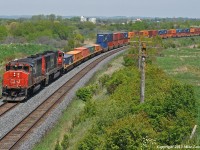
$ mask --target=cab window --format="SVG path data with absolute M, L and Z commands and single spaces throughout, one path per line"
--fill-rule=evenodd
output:
M 6 66 L 6 71 L 9 71 L 10 70 L 10 66 Z
M 27 72 L 29 72 L 29 67 L 28 66 L 24 66 L 24 70 Z

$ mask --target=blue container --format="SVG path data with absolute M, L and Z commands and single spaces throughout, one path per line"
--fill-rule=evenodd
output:
M 160 35 L 167 34 L 167 30 L 158 30 L 158 35 Z
M 128 37 L 128 32 L 124 32 L 124 39 L 127 39 Z
M 96 43 L 98 44 L 103 48 L 105 49 L 108 48 L 108 42 L 102 42 L 100 43 Z
M 68 54 L 64 54 L 64 65 L 69 65 L 73 63 L 73 55 Z
M 109 33 L 108 36 L 108 42 L 114 41 L 113 40 L 113 33 Z
M 188 28 L 184 30 L 186 31 L 184 32 L 189 33 L 190 31 L 190 29 Z
M 181 29 L 176 29 L 176 33 L 182 33 L 184 31 Z
M 113 41 L 113 33 L 100 33 L 102 34 L 97 34 L 97 43 L 104 42 L 109 42 Z

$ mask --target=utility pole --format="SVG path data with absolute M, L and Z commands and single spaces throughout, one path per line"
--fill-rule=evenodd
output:
M 140 98 L 140 103 L 144 103 L 145 95 L 145 66 L 146 52 L 146 43 L 142 43 L 142 50 L 141 65 L 141 70 L 140 68 L 141 72 L 141 83 Z
M 141 37 L 138 38 L 139 42 L 138 40 L 139 45 L 138 54 L 138 67 L 140 71 L 141 69 L 141 48 L 142 50 L 141 46 L 142 48 L 141 41 Z
M 139 38 L 131 41 L 129 42 L 132 43 L 139 43 L 137 44 L 139 45 L 135 44 L 140 47 L 137 47 L 138 50 L 138 54 L 134 54 L 137 55 L 138 55 L 138 67 L 141 74 L 140 89 L 140 102 L 141 104 L 145 102 L 145 74 L 146 58 L 147 55 L 146 50 L 147 48 L 146 43 L 156 44 L 154 43 L 152 38 L 143 37 L 139 35 L 137 38 Z M 158 47 L 152 46 L 148 46 L 149 50 L 148 54 L 148 58 L 150 56 L 156 56 L 155 52 L 151 50 L 153 49 L 151 48 L 155 49 L 156 48 L 160 48 Z M 131 56 L 134 56 L 130 54 L 128 54 Z

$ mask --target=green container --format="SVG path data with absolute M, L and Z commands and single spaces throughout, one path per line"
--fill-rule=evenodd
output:
M 95 52 L 95 46 L 89 45 L 84 45 L 86 46 L 82 46 L 84 47 L 88 49 L 89 49 L 90 53 L 90 54 Z

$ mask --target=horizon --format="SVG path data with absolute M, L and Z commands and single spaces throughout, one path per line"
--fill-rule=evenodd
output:
M 125 0 L 117 2 L 113 0 L 106 1 L 108 0 L 101 0 L 101 2 L 94 0 L 89 0 L 83 1 L 75 0 L 71 1 L 65 0 L 50 0 L 52 1 L 44 0 L 43 1 L 37 0 L 32 1 L 22 0 L 15 1 L 9 0 L 5 1 L 2 1 L 0 7 L 0 16 L 12 16 L 14 15 L 21 16 L 25 15 L 32 16 L 39 14 L 49 15 L 50 14 L 55 14 L 59 16 L 143 16 L 148 17 L 171 18 L 177 18 L 181 17 L 186 18 L 200 18 L 200 14 L 196 12 L 199 8 L 200 0 L 189 0 L 191 1 L 185 0 L 180 1 L 168 0 L 167 1 L 153 0 L 149 1 L 145 0 Z M 192 8 L 188 7 L 192 4 Z

